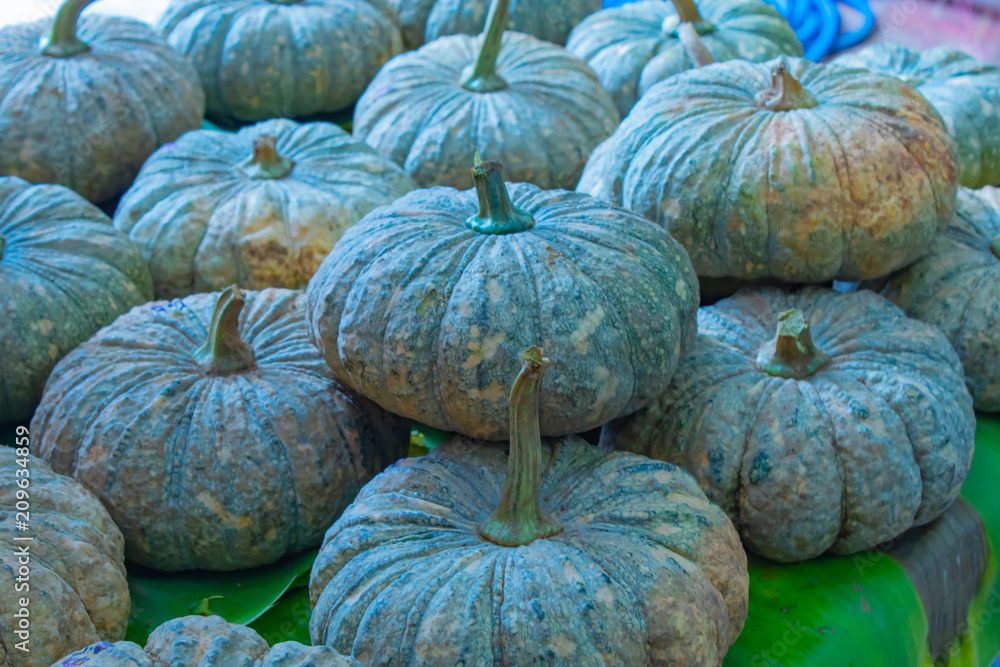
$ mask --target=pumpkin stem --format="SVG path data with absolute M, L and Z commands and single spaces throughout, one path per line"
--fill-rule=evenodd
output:
M 813 108 L 818 106 L 816 99 L 789 73 L 786 63 L 782 61 L 771 69 L 771 87 L 759 93 L 757 97 L 757 102 L 759 106 L 775 111 L 786 111 L 797 109 Z
M 677 13 L 666 18 L 660 28 L 663 32 L 675 38 L 680 38 L 680 27 L 684 24 L 690 24 L 699 35 L 709 34 L 716 30 L 714 25 L 702 17 L 697 7 L 692 0 L 672 0 Z
M 480 534 L 494 544 L 509 547 L 516 547 L 563 532 L 559 521 L 543 513 L 540 507 L 540 493 L 542 462 L 542 448 L 538 412 L 538 394 L 544 369 L 549 362 L 543 358 L 541 349 L 534 345 L 523 354 L 524 364 L 513 386 L 510 397 L 510 449 L 500 505 L 480 527 Z
M 238 286 L 234 285 L 221 292 L 217 302 L 206 342 L 196 353 L 196 359 L 209 374 L 227 374 L 248 370 L 256 364 L 253 351 L 239 336 L 238 328 L 239 316 L 245 304 L 245 298 Z
M 500 91 L 508 87 L 505 80 L 496 73 L 496 64 L 501 48 L 502 37 L 508 20 L 510 0 L 492 0 L 485 28 L 482 34 L 483 42 L 476 62 L 462 73 L 462 87 L 473 92 L 483 93 Z
M 475 153 L 472 172 L 479 201 L 479 213 L 466 219 L 465 226 L 480 233 L 500 235 L 529 231 L 534 225 L 534 220 L 530 213 L 514 206 L 511 200 L 502 176 L 502 164 L 496 161 L 482 162 L 478 149 Z
M 294 161 L 278 153 L 276 149 L 277 138 L 265 135 L 257 137 L 254 141 L 252 157 L 242 165 L 241 169 L 247 177 L 255 180 L 270 179 L 283 179 L 290 175 L 295 165 Z
M 809 325 L 805 320 L 803 313 L 797 309 L 790 309 L 780 314 L 776 337 L 761 349 L 757 356 L 757 363 L 760 369 L 769 375 L 786 378 L 803 379 L 813 374 L 830 362 L 831 357 L 816 346 L 812 339 Z
M 1000 258 L 1000 235 L 999 235 L 993 239 L 990 244 L 990 249 L 992 253 L 995 257 Z M 2 245 L 0 245 L 0 258 L 2 258 Z
M 0 261 L 4 260 L 3 259 L 7 241 L 4 235 L 0 234 Z
M 680 25 L 678 29 L 678 37 L 688 56 L 696 67 L 701 67 L 712 64 L 716 62 L 714 58 L 708 50 L 697 31 L 692 24 L 685 22 Z
M 44 56 L 60 58 L 66 58 L 90 51 L 90 47 L 79 39 L 76 34 L 79 15 L 93 0 L 66 0 L 58 10 L 49 36 L 43 40 L 41 52 Z

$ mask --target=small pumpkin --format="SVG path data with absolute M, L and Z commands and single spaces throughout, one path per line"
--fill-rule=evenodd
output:
M 93 202 L 104 202 L 126 191 L 145 159 L 161 145 L 202 124 L 205 98 L 193 66 L 173 51 L 149 26 L 136 20 L 91 14 L 78 20 L 80 12 L 95 0 L 64 0 L 54 18 L 0 29 L 0 176 L 19 176 L 34 183 L 58 183 L 71 188 Z
M 205 130 L 188 133 L 154 153 L 118 206 L 114 219 L 116 227 L 141 246 L 150 265 L 157 298 L 171 298 L 221 289 L 234 283 L 253 290 L 268 287 L 303 288 L 345 229 L 374 208 L 385 205 L 416 187 L 394 163 L 381 157 L 334 124 L 320 122 L 301 125 L 288 120 L 272 120 L 232 133 Z
M 856 281 L 883 276 L 917 258 L 937 232 L 953 217 L 958 174 L 954 144 L 935 109 L 916 91 L 893 77 L 836 66 L 825 66 L 794 58 L 779 58 L 759 65 L 736 59 L 682 72 L 650 89 L 610 139 L 593 153 L 577 189 L 622 205 L 664 225 L 687 250 L 699 277 L 774 278 L 793 283 Z
M 351 106 L 358 98 L 384 63 L 402 50 L 402 39 L 388 0 L 171 0 L 157 27 L 172 47 L 192 60 L 204 85 L 208 115 L 219 119 L 254 122 L 273 118 L 306 116 L 334 112 Z
M 789 24 L 772 6 L 758 0 L 702 0 L 696 5 L 693 0 L 643 0 L 599 11 L 584 20 L 571 32 L 566 49 L 587 62 L 610 93 L 622 118 L 626 117 L 640 97 L 654 85 L 675 74 L 698 65 L 683 44 L 679 26 L 686 24 L 693 26 L 716 62 L 737 58 L 757 62 L 765 61 L 781 55 L 803 56 L 803 48 Z
M 124 636 L 131 605 L 124 564 L 122 535 L 104 508 L 92 494 L 70 478 L 54 473 L 46 462 L 27 454 L 27 430 L 18 429 L 18 448 L 0 446 L 0 555 L 5 566 L 0 570 L 0 584 L 7 598 L 4 607 L 4 621 L 0 625 L 0 643 L 4 648 L 0 662 L 5 667 L 48 667 L 66 653 L 100 640 L 117 641 Z M 23 518 L 30 527 L 26 532 L 16 527 Z M 29 599 L 26 608 L 19 604 L 21 597 Z M 29 616 L 17 613 L 23 607 Z M 27 577 L 19 568 L 29 570 Z
M 511 0 L 493 0 L 487 30 L 479 37 L 460 35 L 445 37 L 392 59 L 380 72 L 354 108 L 353 134 L 399 165 L 422 187 L 440 185 L 468 188 L 468 154 L 473 145 L 504 163 L 510 180 L 532 183 L 546 189 L 575 187 L 590 152 L 613 132 L 620 121 L 612 101 L 588 66 L 561 48 L 520 33 L 504 33 Z
M 905 316 L 900 309 L 868 289 L 844 295 L 828 289 L 808 288 L 793 294 L 774 288 L 747 289 L 698 312 L 699 337 L 692 351 L 682 359 L 670 390 L 646 409 L 605 426 L 601 445 L 644 454 L 680 465 L 692 473 L 711 500 L 719 504 L 734 521 L 748 550 L 778 561 L 801 561 L 825 553 L 848 554 L 867 549 L 939 517 L 957 496 L 972 460 L 975 417 L 958 358 L 939 330 Z
M 588 667 L 602 665 L 718 665 L 745 623 L 748 600 L 747 560 L 735 531 L 723 512 L 707 500 L 691 476 L 677 467 L 631 454 L 603 452 L 575 436 L 545 442 L 540 438 L 539 392 L 546 361 L 537 346 L 524 353 L 525 362 L 510 392 L 510 456 L 499 447 L 458 437 L 423 457 L 402 460 L 369 483 L 328 533 L 311 572 L 310 593 L 314 606 L 309 628 L 313 643 L 331 646 L 371 667 L 401 664 L 456 665 L 541 665 Z
M 106 214 L 69 189 L 55 185 L 31 185 L 18 177 L 0 177 L 0 356 L 0 422 L 25 423 L 31 417 L 48 376 L 57 361 L 119 315 L 153 297 L 149 270 L 137 248 L 115 230 Z
M 31 425 L 35 451 L 57 469 L 76 478 L 100 498 L 123 531 L 128 559 L 161 570 L 230 570 L 261 565 L 319 544 L 326 529 L 371 476 L 406 452 L 410 432 L 406 423 L 339 388 L 306 334 L 304 294 L 290 290 L 270 289 L 245 294 L 233 286 L 221 293 L 193 295 L 182 300 L 154 302 L 130 311 L 67 356 L 54 370 Z
M 667 233 L 639 216 L 584 195 L 563 191 L 543 191 L 529 184 L 504 184 L 500 163 L 477 160 L 473 176 L 477 189 L 465 192 L 444 188 L 417 190 L 365 217 L 345 233 L 308 285 L 310 333 L 338 380 L 391 411 L 440 429 L 487 439 L 506 439 L 509 407 L 505 387 L 520 365 L 520 354 L 533 340 L 543 341 L 558 357 L 541 392 L 544 436 L 583 432 L 643 406 L 667 387 L 679 356 L 694 340 L 698 285 L 684 251 Z

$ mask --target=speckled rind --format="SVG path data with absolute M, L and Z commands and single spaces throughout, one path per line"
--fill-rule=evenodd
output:
M 298 124 L 288 120 L 265 121 L 234 134 L 215 131 L 193 131 L 154 153 L 118 206 L 114 224 L 141 247 L 152 271 L 156 297 L 165 299 L 221 289 L 235 283 L 248 290 L 270 287 L 303 288 L 345 229 L 375 208 L 392 202 L 416 186 L 401 169 L 332 123 Z M 249 179 L 241 168 L 252 156 L 254 139 L 263 136 L 276 137 L 278 154 L 295 162 L 292 172 L 283 179 Z
M 65 656 L 50 667 L 173 667 L 159 660 L 155 660 L 139 646 L 131 642 L 123 641 L 112 643 L 102 641 Z
M 706 499 L 689 474 L 668 464 L 625 453 L 604 453 L 574 436 L 544 445 L 540 506 L 563 525 L 562 533 L 512 549 L 485 542 L 477 530 L 499 502 L 507 461 L 504 448 L 459 438 L 439 447 L 428 456 L 402 460 L 369 483 L 328 533 L 313 568 L 309 589 L 315 607 L 309 624 L 313 644 L 327 644 L 371 667 L 390 664 L 491 666 L 496 665 L 641 665 L 677 667 L 719 665 L 746 620 L 748 583 L 746 556 L 725 513 Z
M 812 283 L 836 279 L 851 282 L 883 276 L 913 261 L 953 216 L 958 173 L 954 143 L 934 108 L 916 91 L 895 78 L 858 69 L 819 65 L 798 58 L 782 58 L 759 64 L 733 60 L 683 72 L 651 88 L 611 138 L 595 150 L 576 189 L 624 205 L 667 227 L 687 250 L 699 277 L 775 278 L 792 283 Z M 755 96 L 771 87 L 771 71 L 783 59 L 789 71 L 818 102 L 818 107 L 775 112 L 757 106 Z
M 699 336 L 692 352 L 681 360 L 671 388 L 649 408 L 604 427 L 603 444 L 671 461 L 692 472 L 710 499 L 722 506 L 733 519 L 747 549 L 778 561 L 804 560 L 827 552 L 847 554 L 867 549 L 941 515 L 958 494 L 972 460 L 975 417 L 958 358 L 938 329 L 907 317 L 887 300 L 867 290 L 846 294 L 811 287 L 791 295 L 774 288 L 746 290 L 699 311 Z M 800 308 L 809 322 L 814 343 L 833 358 L 829 364 L 804 381 L 769 376 L 757 368 L 756 353 L 775 336 L 779 314 L 789 308 Z
M 14 447 L 0 447 L 0 579 L 0 665 L 7 667 L 47 667 L 66 654 L 101 640 L 117 641 L 124 635 L 131 606 L 123 558 L 123 539 L 108 513 L 93 495 L 72 479 L 53 472 L 47 463 L 32 456 L 27 457 L 27 468 L 20 466 Z M 26 532 L 15 529 L 17 493 L 22 490 L 16 480 L 29 479 L 30 529 Z M 29 598 L 30 653 L 16 649 L 15 644 L 24 640 L 13 633 L 18 627 L 19 598 Z M 29 590 L 23 589 L 24 577 L 18 581 L 22 545 L 28 548 Z M 33 537 L 30 542 L 15 542 L 15 537 Z
M 1000 185 L 1000 67 L 945 47 L 936 47 L 923 52 L 913 51 L 899 44 L 878 43 L 837 57 L 833 62 L 844 66 L 859 67 L 898 77 L 916 88 L 939 112 L 950 134 L 957 143 L 961 185 L 977 188 L 987 185 Z
M 272 118 L 297 117 L 338 111 L 354 104 L 383 64 L 402 50 L 402 38 L 388 0 L 302 0 L 288 5 L 262 0 L 172 0 L 157 27 L 173 48 L 189 57 L 197 68 L 207 96 L 208 115 L 243 121 L 258 121 Z
M 589 64 L 611 95 L 622 118 L 626 117 L 640 97 L 652 86 L 675 74 L 693 68 L 693 63 L 676 35 L 664 30 L 664 23 L 678 16 L 673 2 L 659 0 L 644 0 L 597 12 L 584 20 L 570 34 L 566 49 Z M 717 29 L 701 35 L 703 43 L 717 62 L 737 58 L 756 62 L 764 61 L 780 55 L 803 56 L 803 48 L 789 24 L 771 5 L 755 0 L 698 0 L 698 12 Z
M 504 33 L 496 70 L 509 86 L 498 92 L 476 93 L 462 88 L 463 70 L 475 62 L 483 38 L 460 35 L 445 37 L 393 59 L 381 70 L 355 108 L 352 132 L 382 155 L 395 161 L 422 187 L 441 185 L 464 189 L 472 185 L 469 171 L 472 147 L 478 147 L 487 159 L 503 162 L 507 180 L 532 183 L 546 189 L 575 187 L 591 151 L 614 131 L 620 120 L 613 103 L 590 67 L 557 45 L 545 43 L 523 33 Z
M 391 411 L 441 429 L 493 440 L 508 438 L 509 388 L 521 367 L 523 350 L 538 343 L 552 360 L 539 393 L 543 436 L 586 431 L 645 405 L 666 388 L 680 355 L 694 343 L 699 287 L 684 251 L 666 232 L 637 215 L 593 198 L 566 191 L 543 191 L 528 184 L 508 184 L 513 204 L 533 214 L 535 225 L 530 231 L 505 235 L 480 234 L 465 227 L 464 221 L 479 211 L 475 192 L 441 188 L 413 191 L 390 206 L 375 210 L 347 231 L 308 286 L 310 334 L 339 380 Z
M 164 570 L 200 569 L 228 570 L 257 566 L 314 546 L 365 481 L 407 451 L 409 425 L 341 389 L 308 338 L 305 319 L 306 299 L 300 291 L 269 289 L 247 294 L 239 325 L 240 337 L 255 351 L 256 367 L 234 374 L 208 374 L 196 361 L 195 354 L 206 338 L 218 294 L 193 295 L 182 300 L 153 302 L 128 312 L 65 358 L 54 370 L 31 425 L 34 451 L 91 489 L 104 503 L 124 533 L 129 560 Z
M 148 25 L 134 20 L 86 14 L 79 21 L 78 37 L 92 48 L 89 52 L 68 58 L 42 57 L 39 42 L 51 30 L 51 19 L 0 29 L 0 176 L 15 175 L 35 183 L 57 183 L 71 188 L 93 202 L 103 202 L 125 192 L 147 157 L 160 146 L 201 125 L 205 107 L 204 94 L 193 66 L 173 51 Z
M 54 185 L 33 186 L 18 177 L 0 177 L 0 232 L 5 246 L 0 255 L 0 422 L 22 423 L 29 420 L 40 398 L 45 381 L 58 360 L 119 315 L 153 296 L 149 271 L 138 249 L 116 230 L 103 212 L 69 189 Z

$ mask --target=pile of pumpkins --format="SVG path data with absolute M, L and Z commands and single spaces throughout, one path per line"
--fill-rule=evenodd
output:
M 772 7 L 756 0 L 646 0 L 602 12 L 597 0 L 173 0 L 157 31 L 137 22 L 80 12 L 94 0 L 65 0 L 53 19 L 0 31 L 0 422 L 20 423 L 14 448 L 0 450 L 0 550 L 13 552 L 14 514 L 30 479 L 35 588 L 31 654 L 14 651 L 16 627 L 0 626 L 4 666 L 308 665 L 719 665 L 748 616 L 747 550 L 782 563 L 862 551 L 940 516 L 956 497 L 971 463 L 976 410 L 1000 410 L 1000 189 L 1000 69 L 953 51 L 875 45 L 823 65 L 806 61 L 793 31 Z M 155 630 L 144 648 L 122 641 L 130 607 L 124 560 L 163 570 L 236 570 L 321 545 L 311 578 L 313 649 L 289 642 L 270 648 L 254 632 L 212 616 L 176 619 Z M 407 458 L 411 420 L 460 434 L 425 457 Z M 205 115 L 219 122 L 245 124 L 237 133 L 199 129 Z M 353 106 L 352 133 L 322 119 Z M 709 285 L 726 297 L 701 308 Z

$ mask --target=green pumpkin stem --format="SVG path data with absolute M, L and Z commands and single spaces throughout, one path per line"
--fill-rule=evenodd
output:
M 465 226 L 480 233 L 500 235 L 529 231 L 534 225 L 534 220 L 531 214 L 515 206 L 511 200 L 503 178 L 501 162 L 483 162 L 477 149 L 474 158 L 474 165 L 472 172 L 479 203 L 479 213 L 466 219 Z
M 786 63 L 782 61 L 771 70 L 771 87 L 758 94 L 757 101 L 759 106 L 775 111 L 787 111 L 797 109 L 813 108 L 818 106 L 817 100 L 789 73 Z
M 278 153 L 276 148 L 277 138 L 265 135 L 255 138 L 253 146 L 253 155 L 242 167 L 242 171 L 250 178 L 255 180 L 266 179 L 283 179 L 290 175 L 295 165 L 294 161 Z
M 81 11 L 96 0 L 66 0 L 59 9 L 54 20 L 52 28 L 48 38 L 43 41 L 41 53 L 47 57 L 66 58 L 90 51 L 90 47 L 76 36 L 78 21 Z
M 776 337 L 760 350 L 757 357 L 758 367 L 769 375 L 786 378 L 803 379 L 812 375 L 830 362 L 831 357 L 816 346 L 812 339 L 809 325 L 801 311 L 797 309 L 791 309 L 780 314 Z
M 708 50 L 697 31 L 692 24 L 685 22 L 678 27 L 678 37 L 688 56 L 696 67 L 701 67 L 712 64 L 716 62 L 714 58 Z
M 548 516 L 540 509 L 540 492 L 542 465 L 542 447 L 539 423 L 539 389 L 547 361 L 538 347 L 532 347 L 524 353 L 524 364 L 513 386 L 510 397 L 510 448 L 500 505 L 480 527 L 480 534 L 492 543 L 507 547 L 514 547 L 562 533 L 562 526 L 554 517 Z
M 0 261 L 4 260 L 3 259 L 7 241 L 5 237 L 0 233 Z
M 234 284 L 222 292 L 217 301 L 206 342 L 196 353 L 196 359 L 206 371 L 212 374 L 225 374 L 238 372 L 250 369 L 256 364 L 253 350 L 240 337 L 238 330 L 239 316 L 245 304 L 243 292 Z
M 992 253 L 995 257 L 1000 258 L 1000 235 L 999 235 L 993 239 L 990 244 L 990 249 Z M 0 258 L 2 258 L 2 246 L 0 246 Z
M 478 93 L 495 92 L 507 88 L 507 82 L 496 73 L 496 64 L 501 48 L 502 37 L 508 21 L 510 0 L 493 0 L 490 7 L 485 29 L 482 35 L 483 41 L 480 51 L 474 64 L 463 72 L 462 85 L 465 89 Z
M 681 21 L 689 23 L 696 23 L 704 21 L 704 20 L 693 0 L 672 0 L 674 6 Z
M 697 34 L 702 35 L 714 32 L 716 28 L 712 23 L 703 18 L 693 0 L 672 0 L 677 14 L 669 16 L 665 19 L 661 27 L 664 32 L 675 38 L 680 38 L 680 26 L 686 24 L 692 26 Z

